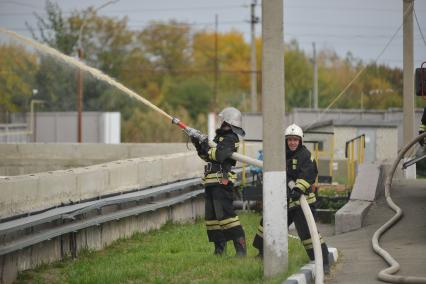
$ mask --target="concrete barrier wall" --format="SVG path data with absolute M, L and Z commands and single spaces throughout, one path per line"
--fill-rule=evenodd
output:
M 117 160 L 164 155 L 176 153 L 187 153 L 195 150 L 191 144 L 181 143 L 150 143 L 128 144 L 61 144 L 36 143 L 32 144 L 0 144 L 0 176 L 11 176 L 22 175 L 74 168 L 79 167 L 85 167 L 97 164 L 105 163 Z M 256 157 L 256 149 L 253 147 L 254 143 L 248 143 L 246 148 L 249 156 Z
M 130 144 L 74 144 L 35 143 L 31 144 L 0 144 L 0 176 L 8 176 L 28 174 L 79 167 L 83 167 L 118 160 L 133 158 L 163 155 L 177 153 L 190 152 L 193 148 L 188 149 L 185 143 L 152 143 Z
M 335 217 L 335 233 L 338 234 L 360 229 L 364 226 L 364 219 L 370 207 L 374 201 L 384 194 L 384 185 L 392 167 L 393 161 L 387 160 L 374 163 L 365 162 L 365 164 L 361 165 L 348 203 L 336 212 Z M 402 178 L 403 174 L 401 169 L 398 167 L 393 177 L 395 179 Z
M 0 178 L 0 219 L 21 214 L 88 199 L 96 198 L 103 195 L 117 193 L 132 190 L 194 177 L 202 176 L 204 163 L 194 151 L 188 152 L 140 158 L 134 158 L 84 167 L 24 175 Z M 133 155 L 139 155 L 147 152 L 155 145 L 146 145 L 147 149 L 129 147 L 126 150 Z M 253 157 L 260 145 L 252 144 L 246 146 L 246 153 Z M 77 152 L 82 156 L 87 150 L 89 155 L 93 155 L 85 145 L 80 151 L 72 151 L 75 156 Z M 96 150 L 100 157 L 103 153 Z M 43 155 L 40 153 L 36 153 L 32 156 Z M 30 149 L 23 146 L 24 151 Z M 72 147 L 66 148 L 71 151 Z M 165 147 L 165 151 L 170 148 Z
M 103 195 L 117 193 L 188 178 L 201 176 L 203 168 L 203 163 L 194 152 L 187 152 L 160 156 L 122 160 L 92 166 L 27 175 L 7 177 L 0 179 L 0 219 L 19 214 L 30 212 L 83 200 L 95 198 Z

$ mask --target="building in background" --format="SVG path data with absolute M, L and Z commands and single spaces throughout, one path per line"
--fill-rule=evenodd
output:
M 21 116 L 12 116 L 10 124 L 0 124 L 0 143 L 77 143 L 77 112 L 37 112 L 32 115 L 28 114 Z M 118 112 L 83 112 L 83 128 L 82 139 L 83 143 L 98 143 L 117 144 L 121 142 L 121 114 Z

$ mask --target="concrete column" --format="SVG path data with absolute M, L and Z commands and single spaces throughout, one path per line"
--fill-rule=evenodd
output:
M 288 245 L 286 189 L 286 175 L 284 143 L 284 51 L 283 28 L 283 0 L 262 1 L 262 41 L 263 45 L 262 54 L 262 92 L 263 126 L 264 170 L 263 200 L 264 264 L 264 277 L 272 277 L 288 269 Z
M 414 81 L 413 52 L 413 16 L 414 0 L 403 0 L 403 144 L 405 145 L 409 143 L 414 137 Z M 415 178 L 415 167 L 410 167 L 406 174 L 406 178 Z
M 251 5 L 251 112 L 256 113 L 257 111 L 257 67 L 256 48 L 255 25 L 257 24 L 258 20 L 258 19 L 255 15 L 256 0 L 254 0 Z
M 318 68 L 316 56 L 316 46 L 314 41 L 313 43 L 313 98 L 314 100 L 313 107 L 316 111 L 318 108 Z

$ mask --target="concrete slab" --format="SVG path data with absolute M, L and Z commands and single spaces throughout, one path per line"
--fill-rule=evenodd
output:
M 9 178 L 0 179 L 0 219 L 15 215 L 24 213 L 32 210 L 37 208 L 33 202 L 33 196 L 37 194 L 37 186 L 39 177 L 36 175 L 25 175 L 27 176 L 7 177 Z
M 363 225 L 363 220 L 368 210 L 372 203 L 373 202 L 358 200 L 350 200 L 347 204 L 337 211 L 335 215 L 335 233 L 338 234 L 360 229 Z
M 77 189 L 73 197 L 78 199 L 76 200 L 83 200 L 97 197 L 102 195 L 104 190 L 108 189 L 108 171 L 104 169 L 97 167 L 88 167 L 84 168 L 78 168 L 71 171 L 76 174 L 77 182 Z
M 358 166 L 358 173 L 356 177 L 355 183 L 350 197 L 351 200 L 357 200 L 374 201 L 376 196 L 376 192 L 380 176 L 380 164 L 370 163 L 364 163 Z
M 109 163 L 108 172 L 108 181 L 107 188 L 103 190 L 102 194 L 108 194 L 112 193 L 123 192 L 136 189 L 136 188 L 140 187 L 138 177 L 138 172 L 137 161 L 123 160 Z

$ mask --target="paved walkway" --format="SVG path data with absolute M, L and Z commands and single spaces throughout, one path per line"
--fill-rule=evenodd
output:
M 401 264 L 401 269 L 397 275 L 405 275 L 426 277 L 426 180 L 406 180 L 394 182 L 391 195 L 395 203 L 403 209 L 404 217 L 380 239 L 380 245 L 392 255 Z M 370 209 L 365 220 L 365 227 L 356 231 L 330 237 L 325 234 L 327 243 L 339 250 L 339 259 L 330 276 L 326 278 L 326 283 L 361 283 L 365 284 L 376 283 L 385 283 L 377 280 L 377 273 L 388 266 L 383 259 L 374 253 L 371 247 L 371 239 L 375 231 L 389 219 L 394 213 L 387 205 L 382 196 Z

